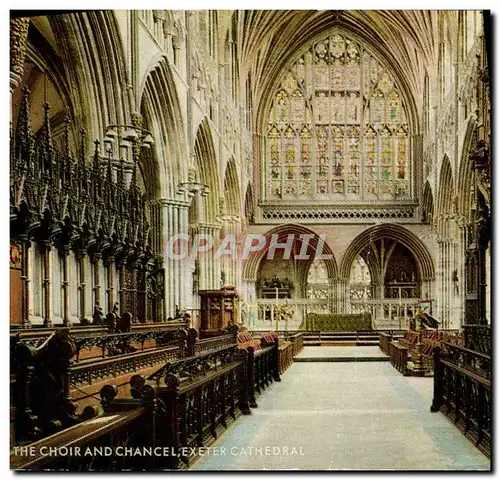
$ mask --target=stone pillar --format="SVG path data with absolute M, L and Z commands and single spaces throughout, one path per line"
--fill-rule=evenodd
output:
M 220 262 L 214 258 L 215 250 L 211 250 L 203 254 L 208 268 L 208 275 L 207 279 L 208 283 L 208 289 L 212 289 L 216 290 L 221 288 L 221 274 Z M 215 240 L 219 238 L 220 234 L 221 226 L 219 225 L 210 224 L 205 226 L 205 232 L 214 238 L 214 246 L 215 244 Z
M 51 317 L 52 313 L 51 305 L 52 307 L 51 276 L 51 243 L 49 240 L 41 241 L 43 249 L 43 274 L 44 276 L 43 281 L 44 303 L 44 327 L 52 327 L 52 321 Z
M 162 201 L 161 205 L 163 222 L 165 235 L 163 248 L 165 261 L 165 308 L 167 316 L 174 316 L 176 305 L 181 309 L 186 307 L 188 303 L 187 295 L 191 293 L 186 290 L 186 283 L 187 275 L 189 275 L 188 268 L 189 259 L 176 259 L 172 258 L 170 250 L 173 250 L 174 245 L 170 244 L 172 238 L 178 234 L 189 234 L 189 227 L 188 212 L 190 201 L 184 200 L 169 199 Z M 182 249 L 186 248 L 183 241 L 175 244 Z
M 240 291 L 242 283 L 242 260 L 240 259 L 241 253 L 239 246 L 241 241 L 242 233 L 242 219 L 238 216 L 234 221 L 233 227 L 234 231 L 236 244 L 235 246 L 236 254 L 236 258 L 233 259 L 232 264 L 234 268 L 234 284 L 237 290 Z
M 199 290 L 205 290 L 209 288 L 208 273 L 208 266 L 206 256 L 198 256 L 198 262 L 200 270 Z M 206 229 L 203 225 L 199 225 L 196 231 L 196 235 L 206 235 Z
M 63 261 L 62 282 L 63 304 L 63 313 L 62 311 L 63 324 L 66 328 L 70 326 L 70 321 L 69 288 L 69 264 L 68 260 L 70 251 L 70 245 L 64 245 L 62 249 Z
M 181 278 L 180 277 L 180 263 L 183 260 L 174 260 L 172 265 L 173 289 L 171 293 L 173 298 L 174 305 L 181 309 L 183 305 L 180 305 Z M 172 228 L 171 235 L 177 235 L 179 232 L 179 214 L 178 205 L 172 205 Z
M 467 238 L 466 233 L 465 220 L 461 219 L 459 222 L 459 241 L 457 247 L 457 272 L 459 281 L 458 285 L 459 291 L 459 305 L 458 309 L 459 319 L 459 327 L 463 325 L 465 317 L 466 280 L 466 275 L 465 264 L 467 244 L 466 242 Z
M 436 297 L 437 305 L 437 315 L 438 319 L 441 323 L 441 328 L 445 328 L 446 321 L 445 317 L 444 296 L 444 277 L 443 273 L 444 263 L 444 243 L 442 238 L 437 239 L 438 247 L 438 257 L 437 280 L 437 293 Z
M 180 307 L 184 309 L 193 302 L 190 301 L 189 296 L 192 296 L 192 288 L 189 288 L 192 282 L 192 272 L 190 266 L 191 263 L 188 257 L 190 252 L 188 250 L 186 258 L 179 261 L 179 281 L 180 285 L 179 302 Z M 179 234 L 183 234 L 187 235 L 189 232 L 189 202 L 182 202 L 179 208 Z
M 438 283 L 437 301 L 438 307 L 438 319 L 441 323 L 441 328 L 445 329 L 454 328 L 458 328 L 459 324 L 459 319 L 455 317 L 455 300 L 453 274 L 455 267 L 455 244 L 453 240 L 447 237 L 441 237 L 438 241 L 439 251 L 438 260 L 439 258 L 437 275 Z
M 162 222 L 164 235 L 162 248 L 164 253 L 163 256 L 165 260 L 164 297 L 164 304 L 165 314 L 167 318 L 171 316 L 173 317 L 174 307 L 172 300 L 172 287 L 173 275 L 172 277 L 173 260 L 169 251 L 169 244 L 172 234 L 172 208 L 169 200 L 163 199 L 160 204 Z

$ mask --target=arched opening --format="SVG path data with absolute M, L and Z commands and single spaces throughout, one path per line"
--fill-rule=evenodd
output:
M 243 277 L 247 282 L 254 285 L 256 299 L 255 306 L 255 317 L 262 320 L 262 328 L 268 328 L 276 322 L 275 310 L 283 308 L 288 311 L 290 316 L 288 325 L 289 329 L 298 328 L 306 318 L 308 313 L 331 313 L 334 299 L 331 286 L 337 277 L 337 268 L 333 252 L 322 236 L 303 226 L 290 224 L 281 226 L 271 230 L 265 234 L 266 244 L 257 252 L 252 252 L 244 264 Z
M 241 197 L 238 177 L 235 162 L 232 156 L 227 164 L 224 179 L 224 195 L 221 199 L 220 205 L 221 207 L 221 214 L 220 218 L 221 224 L 221 230 L 220 237 L 222 241 L 227 235 L 237 240 L 241 233 L 241 224 L 242 220 L 241 211 Z M 239 286 L 239 281 L 241 270 L 241 263 L 228 255 L 221 257 L 221 282 L 222 286 L 230 286 L 235 287 Z
M 405 328 L 422 300 L 429 300 L 430 283 L 434 277 L 434 266 L 428 250 L 414 234 L 400 226 L 387 224 L 376 227 L 371 227 L 354 239 L 345 253 L 339 274 L 348 279 L 349 303 L 345 308 L 352 313 L 370 312 L 377 328 Z
M 458 205 L 451 164 L 447 156 L 444 156 L 442 164 L 439 179 L 439 186 L 437 230 L 439 245 L 439 260 L 441 268 L 438 274 L 438 287 L 440 291 L 437 308 L 439 318 L 441 319 L 444 328 L 450 328 L 451 324 L 456 322 L 456 317 L 458 317 L 459 299 L 456 289 L 457 263 L 456 255 L 457 243 L 456 239 L 457 233 L 457 226 L 456 215 Z
M 308 313 L 329 313 L 329 305 L 328 301 L 331 295 L 331 287 L 330 289 L 331 280 L 328 275 L 327 266 L 323 260 L 313 260 L 310 266 L 307 276 L 307 285 L 306 296 L 308 300 L 312 301 L 308 308 Z
M 202 214 L 202 221 L 215 223 L 216 218 L 220 215 L 220 207 L 219 203 L 221 198 L 219 185 L 220 185 L 215 147 L 209 124 L 207 119 L 203 119 L 196 133 L 194 149 L 196 161 L 196 181 L 205 187 L 205 193 L 200 202 L 200 214 Z
M 178 140 L 185 138 L 178 98 L 169 63 L 166 57 L 162 56 L 153 62 L 150 70 L 143 83 L 140 107 L 141 115 L 134 116 L 136 122 L 143 122 L 143 126 L 152 133 L 155 140 L 153 147 L 142 152 L 139 165 L 144 181 L 144 188 L 150 204 L 150 210 L 155 226 L 152 230 L 152 241 L 155 251 L 165 255 L 164 249 L 170 237 L 178 232 L 179 225 L 173 225 L 170 220 L 176 205 L 161 205 L 157 200 L 168 201 L 178 199 L 177 192 L 185 174 L 181 166 L 181 159 L 185 157 L 182 146 L 184 142 Z M 166 312 L 167 318 L 175 313 L 175 305 L 185 305 L 177 278 L 179 265 L 167 257 L 164 265 L 149 273 L 147 280 L 149 310 L 153 312 Z
M 353 301 L 360 300 L 366 300 L 374 298 L 373 297 L 372 275 L 371 277 L 370 269 L 365 260 L 361 255 L 357 255 L 352 265 L 349 280 L 349 288 L 353 314 L 354 313 L 362 313 L 363 309 L 358 309 L 356 305 Z
M 188 215 L 190 220 L 189 229 L 191 235 L 198 236 L 208 242 L 210 238 L 214 242 L 221 236 L 221 220 L 225 207 L 225 202 L 220 193 L 219 168 L 213 138 L 208 120 L 204 118 L 198 128 L 195 139 L 194 149 L 196 162 L 192 180 L 201 187 L 201 191 L 196 200 L 192 202 Z M 225 281 L 221 276 L 221 269 L 220 262 L 216 261 L 213 255 L 197 255 L 192 268 L 193 274 L 193 284 L 199 290 L 219 289 Z M 229 207 L 234 208 L 234 193 L 232 197 L 233 204 Z
M 155 145 L 141 163 L 141 167 L 146 183 L 149 199 L 160 198 L 175 198 L 180 183 L 185 180 L 185 173 L 181 163 L 185 155 L 183 146 L 184 142 L 178 140 L 184 139 L 184 129 L 182 125 L 182 118 L 179 101 L 168 60 L 164 56 L 160 58 L 152 67 L 143 84 L 141 100 L 141 113 L 144 118 L 144 124 L 152 133 L 155 139 Z

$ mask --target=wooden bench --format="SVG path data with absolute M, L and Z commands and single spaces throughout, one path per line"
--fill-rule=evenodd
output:
M 408 374 L 408 348 L 400 343 L 395 341 L 390 341 L 388 350 L 389 352 L 390 362 L 398 371 L 404 375 Z

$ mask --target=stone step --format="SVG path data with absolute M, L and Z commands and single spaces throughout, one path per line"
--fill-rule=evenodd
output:
M 390 357 L 374 357 L 362 356 L 356 357 L 298 357 L 294 358 L 294 362 L 316 362 L 320 363 L 325 362 L 350 362 L 386 362 L 390 361 Z

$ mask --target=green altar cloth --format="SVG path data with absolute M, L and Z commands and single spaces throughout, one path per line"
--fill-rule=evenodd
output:
M 309 313 L 307 316 L 307 320 L 300 325 L 300 330 L 315 331 L 326 331 L 349 332 L 360 330 L 372 330 L 371 313 L 355 314 L 325 314 Z

